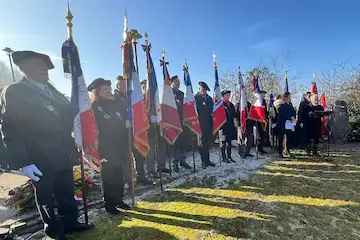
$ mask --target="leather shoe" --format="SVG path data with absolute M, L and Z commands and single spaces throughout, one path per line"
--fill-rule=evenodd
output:
M 255 156 L 249 153 L 245 155 L 248 157 L 253 157 Z
M 223 162 L 227 163 L 231 163 L 227 158 L 223 158 L 222 161 Z
M 58 236 L 54 239 L 57 240 L 68 240 L 68 238 L 64 235 L 60 236 Z
M 75 226 L 64 232 L 67 233 L 80 232 L 84 232 L 90 230 L 94 228 L 94 225 L 90 223 L 88 224 L 77 222 Z
M 166 173 L 171 174 L 171 170 L 167 168 L 165 168 L 161 169 L 161 171 L 162 173 Z
M 186 169 L 192 169 L 191 166 L 184 161 L 180 161 L 180 166 Z
M 210 161 L 208 162 L 208 166 L 215 167 L 216 166 L 215 163 L 214 163 Z
M 231 162 L 236 163 L 236 161 L 230 157 L 228 158 Z
M 107 213 L 114 215 L 118 214 L 121 212 L 113 205 L 105 205 L 105 209 Z
M 153 181 L 150 180 L 144 177 L 145 178 L 137 178 L 137 183 L 144 185 L 153 185 L 154 184 Z
M 116 206 L 121 209 L 126 210 L 131 210 L 132 209 L 131 206 L 130 206 L 122 201 L 118 201 L 120 202 L 117 202 Z

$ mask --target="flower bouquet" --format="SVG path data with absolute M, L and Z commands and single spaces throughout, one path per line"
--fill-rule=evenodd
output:
M 34 187 L 30 179 L 25 183 L 10 190 L 8 194 L 10 197 L 6 202 L 6 206 L 16 209 L 20 213 L 24 213 L 36 209 L 36 204 L 35 200 Z M 85 169 L 85 181 L 87 188 L 89 194 L 94 193 L 99 189 L 99 185 L 97 180 L 95 179 L 96 173 L 91 169 Z M 78 201 L 82 201 L 82 187 L 81 174 L 81 170 L 80 166 L 76 166 L 73 168 L 75 193 L 74 198 Z

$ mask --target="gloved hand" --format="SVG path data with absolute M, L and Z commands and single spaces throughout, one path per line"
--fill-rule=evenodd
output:
M 126 128 L 131 128 L 132 127 L 132 123 L 128 120 L 127 119 L 125 124 Z
M 150 119 L 151 123 L 156 123 L 157 121 L 157 116 L 150 116 Z
M 277 123 L 273 123 L 272 126 L 272 128 L 275 128 L 277 125 Z
M 43 176 L 43 173 L 33 164 L 27 166 L 22 168 L 21 170 L 24 174 L 26 176 L 29 178 L 33 181 L 37 182 L 41 179 L 39 177 Z
M 303 127 L 303 123 L 300 123 L 299 125 L 302 129 Z

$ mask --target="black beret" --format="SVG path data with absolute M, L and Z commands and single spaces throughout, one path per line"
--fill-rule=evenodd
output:
M 210 90 L 208 86 L 205 82 L 200 81 L 198 84 L 199 84 L 199 86 L 207 90 L 207 91 L 211 91 Z
M 172 77 L 171 77 L 170 81 L 172 82 L 177 79 L 179 80 L 178 76 L 176 75 Z
M 98 88 L 103 85 L 107 85 L 111 86 L 111 82 L 110 80 L 106 80 L 102 78 L 98 78 L 96 79 L 89 85 L 87 89 L 89 90 L 87 91 L 92 91 L 94 89 Z
M 118 75 L 120 76 L 117 76 L 116 80 L 126 80 L 122 77 L 124 76 Z
M 21 61 L 23 61 L 30 58 L 39 58 L 44 60 L 48 65 L 48 69 L 53 69 L 54 67 L 54 66 L 49 56 L 47 55 L 31 51 L 17 51 L 12 53 L 12 58 L 15 65 L 19 65 Z
M 147 79 L 145 79 L 139 83 L 142 84 L 140 85 L 145 84 L 147 83 Z
M 221 93 L 222 97 L 223 96 L 226 94 L 231 93 L 231 91 L 229 90 L 223 90 Z

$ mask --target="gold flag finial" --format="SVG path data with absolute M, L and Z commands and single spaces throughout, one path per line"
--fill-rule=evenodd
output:
M 285 79 L 288 79 L 288 70 L 286 68 L 285 73 Z
M 216 65 L 216 55 L 214 50 L 213 53 L 213 61 Z
M 313 76 L 313 82 L 317 81 L 316 80 L 316 73 L 314 71 Z
M 164 60 L 165 56 L 165 49 L 163 47 L 162 52 L 162 57 Z
M 147 30 L 144 35 L 145 39 L 145 44 L 148 45 L 148 35 Z
M 65 17 L 67 21 L 68 32 L 68 36 L 71 40 L 73 37 L 72 29 L 73 25 L 72 22 L 73 16 L 70 10 L 69 0 L 67 3 L 67 12 L 65 16 Z
M 128 28 L 128 21 L 127 16 L 127 12 L 125 9 L 124 20 L 124 25 L 123 40 L 125 41 L 127 40 Z
M 184 70 L 187 70 L 188 68 L 187 58 L 185 56 L 185 60 L 184 67 L 183 65 Z

